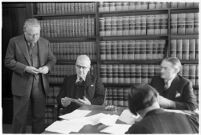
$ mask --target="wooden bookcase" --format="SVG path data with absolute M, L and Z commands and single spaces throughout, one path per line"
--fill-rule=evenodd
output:
M 143 82 L 144 78 L 148 84 L 150 79 L 157 71 L 157 65 L 159 66 L 161 59 L 168 56 L 171 56 L 171 41 L 175 39 L 177 40 L 188 39 L 198 40 L 199 36 L 199 33 L 183 34 L 172 34 L 171 29 L 171 25 L 172 21 L 171 16 L 173 14 L 178 14 L 199 13 L 199 8 L 198 3 L 192 3 L 188 4 L 175 2 L 176 3 L 156 2 L 93 2 L 93 12 L 81 12 L 81 10 L 86 10 L 83 5 L 87 6 L 86 2 L 77 3 L 73 4 L 79 6 L 72 8 L 73 2 L 71 6 L 68 5 L 62 9 L 56 10 L 57 6 L 54 5 L 59 4 L 55 2 L 53 3 L 47 3 L 50 5 L 48 6 L 43 3 L 43 9 L 48 8 L 47 12 L 53 12 L 46 14 L 38 14 L 37 11 L 38 10 L 37 5 L 38 3 L 32 3 L 31 5 L 32 17 L 36 17 L 40 20 L 47 20 L 68 19 L 70 20 L 87 17 L 90 17 L 94 19 L 93 31 L 94 35 L 90 36 L 74 36 L 68 37 L 68 36 L 52 38 L 53 37 L 46 37 L 51 43 L 66 42 L 94 42 L 95 48 L 95 59 L 92 59 L 92 65 L 96 65 L 94 68 L 97 75 L 103 80 L 102 75 L 102 66 L 106 66 L 106 70 L 113 71 L 113 69 L 108 69 L 107 65 L 115 65 L 117 66 L 122 65 L 124 66 L 128 64 L 130 73 L 132 74 L 131 67 L 136 65 L 142 67 L 140 70 L 140 73 L 144 74 L 144 67 L 147 68 L 146 72 L 148 75 L 148 71 L 149 66 L 154 67 L 155 72 L 151 75 L 147 77 L 143 78 L 140 76 L 143 79 L 139 82 Z M 160 57 L 152 59 L 134 59 L 119 59 L 119 57 L 114 59 L 102 59 L 102 53 L 104 53 L 102 46 L 103 42 L 107 48 L 110 44 L 119 44 L 120 41 L 124 43 L 128 41 L 130 45 L 135 47 L 135 41 L 139 41 L 140 44 L 142 41 L 147 43 L 145 47 L 149 46 L 148 45 L 149 41 L 153 41 L 153 44 L 157 44 L 161 45 L 161 43 L 155 43 L 155 41 L 163 41 L 164 45 L 162 49 L 162 54 Z M 145 34 L 128 34 L 124 35 L 122 31 L 122 35 L 116 34 L 118 32 L 108 35 L 102 35 L 101 31 L 103 31 L 102 27 L 105 27 L 102 22 L 106 20 L 110 22 L 109 25 L 111 25 L 112 29 L 120 29 L 113 26 L 114 25 L 124 27 L 129 31 L 131 26 L 128 22 L 132 22 L 132 18 L 134 18 L 136 22 L 137 17 L 143 17 L 145 18 L 146 22 Z M 116 93 L 115 98 L 112 98 L 113 94 L 111 91 L 106 92 L 110 94 L 107 100 L 111 100 L 106 104 L 110 104 L 127 106 L 127 103 L 117 103 L 118 98 L 117 97 L 121 96 L 122 90 L 126 89 L 127 91 L 132 86 L 133 82 L 128 83 L 120 82 L 112 83 L 108 81 L 106 75 L 106 81 L 103 81 L 106 90 L 112 90 L 114 88 Z M 163 20 L 163 24 L 157 23 L 158 27 L 154 27 L 160 30 L 165 28 L 167 32 L 160 34 L 147 34 L 147 30 L 150 29 L 150 20 L 146 20 L 151 16 L 155 16 L 156 19 L 161 17 Z M 73 66 L 76 60 L 62 59 L 57 59 L 57 65 L 62 65 L 67 67 L 69 65 Z M 181 59 L 182 64 L 189 66 L 190 65 L 195 65 L 195 68 L 198 68 L 198 58 L 196 59 Z M 49 97 L 54 99 L 59 90 L 61 83 L 52 83 L 51 86 L 53 87 L 57 87 L 56 93 L 54 89 L 52 89 L 54 97 Z M 127 19 L 126 25 L 121 22 L 122 26 L 116 24 L 115 19 L 118 21 L 124 21 Z M 73 9 L 75 11 L 80 11 L 77 13 L 69 13 L 65 8 Z M 120 97 L 120 101 L 127 102 L 125 97 L 127 93 L 123 93 L 124 97 Z M 198 96 L 198 82 L 194 87 L 197 93 L 196 95 Z M 194 81 L 198 78 L 198 73 L 193 77 Z M 63 9 L 65 11 L 62 13 L 56 13 Z M 60 75 L 60 74 L 55 77 L 60 76 L 64 77 L 65 75 Z M 136 7 L 132 9 L 131 5 L 134 7 L 136 3 Z M 143 8 L 140 9 L 138 6 L 142 7 L 143 4 Z M 59 3 L 61 7 L 63 3 Z M 124 49 L 125 45 L 121 47 Z M 142 54 L 147 55 L 146 52 Z M 65 2 L 69 4 L 71 2 Z M 161 8 L 156 8 L 158 6 Z M 161 26 L 165 24 L 165 26 Z M 115 100 L 113 103 L 113 99 Z M 161 21 L 160 19 L 157 20 Z

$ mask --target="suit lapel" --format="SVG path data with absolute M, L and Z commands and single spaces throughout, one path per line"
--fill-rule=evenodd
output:
M 25 58 L 29 64 L 30 65 L 31 65 L 31 61 L 30 56 L 28 52 L 28 47 L 26 42 L 25 39 L 24 35 L 22 36 L 21 37 L 19 41 L 19 46 L 21 49 L 25 57 Z
M 86 83 L 85 81 L 86 87 L 85 85 L 86 89 L 86 95 L 89 96 L 90 100 L 94 95 L 95 91 L 95 87 L 94 78 L 91 77 L 90 73 L 88 73 L 86 79 Z
M 169 97 L 172 99 L 174 99 L 176 95 L 179 83 L 179 78 L 177 75 L 174 80 L 173 80 L 169 89 L 170 93 L 169 92 Z

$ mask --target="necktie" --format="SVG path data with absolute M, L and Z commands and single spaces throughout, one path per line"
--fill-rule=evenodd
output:
M 164 89 L 167 90 L 169 87 L 169 81 L 165 81 Z
M 32 52 L 34 45 L 34 43 L 30 43 L 29 46 L 29 55 L 32 56 Z

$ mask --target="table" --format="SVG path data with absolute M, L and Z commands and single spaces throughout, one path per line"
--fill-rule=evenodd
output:
M 85 105 L 77 109 L 82 110 L 88 110 L 92 111 L 86 116 L 90 116 L 92 115 L 101 113 L 108 114 L 115 114 L 120 116 L 120 115 L 125 108 L 126 107 L 115 107 L 116 109 L 107 110 L 106 107 L 107 106 L 95 105 Z M 99 132 L 106 127 L 107 127 L 107 126 L 100 123 L 96 125 L 86 125 L 78 132 L 76 133 L 99 133 L 103 134 L 103 132 Z M 116 123 L 119 124 L 125 124 L 125 123 L 119 120 L 117 120 Z M 43 133 L 54 133 L 52 132 L 46 131 Z M 71 132 L 74 133 L 76 132 Z

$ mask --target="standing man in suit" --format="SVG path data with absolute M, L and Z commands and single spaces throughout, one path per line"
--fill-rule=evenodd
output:
M 161 65 L 160 76 L 154 77 L 151 82 L 151 86 L 153 86 L 159 93 L 160 94 L 159 99 L 160 106 L 164 108 L 174 109 L 185 110 L 195 110 L 197 107 L 196 98 L 193 91 L 192 83 L 187 79 L 183 77 L 178 74 L 181 70 L 182 66 L 180 61 L 178 58 L 174 57 L 170 57 L 162 60 Z
M 104 87 L 100 80 L 95 76 L 90 75 L 89 70 L 90 72 L 90 68 L 91 62 L 88 56 L 86 55 L 81 55 L 79 56 L 78 56 L 75 64 L 76 74 L 74 75 L 69 76 L 65 77 L 64 81 L 59 94 L 57 98 L 57 100 L 59 107 L 63 108 L 65 113 L 69 113 L 78 108 L 82 105 L 86 104 L 87 105 L 95 104 L 96 105 L 102 105 L 104 101 L 104 96 L 105 94 Z
M 199 129 L 199 125 L 198 114 L 191 112 L 193 113 L 176 112 L 166 111 L 165 109 L 161 109 L 159 104 L 158 101 L 158 92 L 151 86 L 147 84 L 141 84 L 137 86 L 134 86 L 128 96 L 128 102 L 129 108 L 132 113 L 136 115 L 137 113 L 142 117 L 141 121 L 137 122 L 130 127 L 126 133 L 131 134 L 159 134 L 163 133 L 170 134 L 177 134 L 198 133 Z
M 5 66 L 13 71 L 12 78 L 12 83 L 13 105 L 14 109 L 13 116 L 13 126 L 12 124 L 13 133 L 22 133 L 26 132 L 26 122 L 29 108 L 31 109 L 32 115 L 32 133 L 39 133 L 43 132 L 44 128 L 45 107 L 46 97 L 47 93 L 48 95 L 49 86 L 46 74 L 48 73 L 56 62 L 56 58 L 55 57 L 50 49 L 49 41 L 41 37 L 40 36 L 40 29 L 41 29 L 39 21 L 36 19 L 32 18 L 26 20 L 23 27 L 24 33 L 23 35 L 17 36 L 10 39 L 7 50 L 5 60 Z

